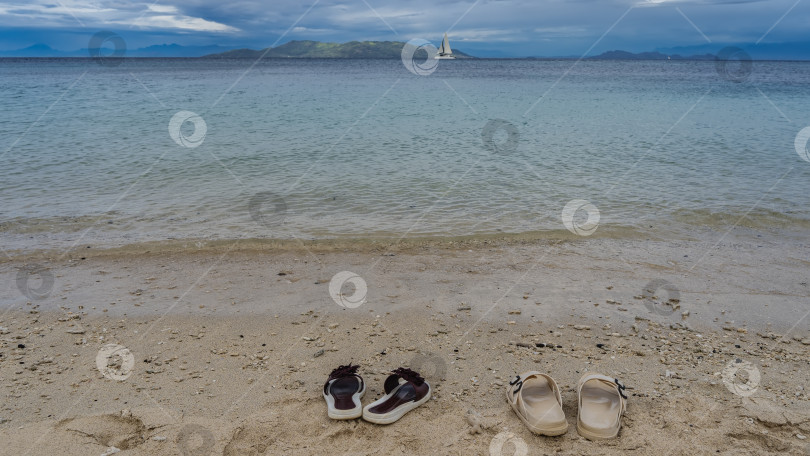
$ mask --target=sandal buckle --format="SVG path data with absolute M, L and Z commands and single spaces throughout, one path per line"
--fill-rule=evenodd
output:
M 511 393 L 516 394 L 521 390 L 523 383 L 520 379 L 520 378 L 519 374 L 518 376 L 517 374 L 515 379 L 509 382 L 509 385 L 512 386 L 517 385 L 517 387 Z
M 620 396 L 625 399 L 629 399 L 628 398 L 624 393 L 624 392 L 626 388 L 624 385 L 622 385 L 618 379 L 614 379 L 615 384 L 616 383 Z

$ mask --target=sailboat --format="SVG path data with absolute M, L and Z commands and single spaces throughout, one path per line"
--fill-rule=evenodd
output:
M 455 59 L 455 58 L 450 47 L 448 37 L 446 32 L 445 34 L 442 43 L 438 51 L 438 54 L 433 58 L 438 59 Z

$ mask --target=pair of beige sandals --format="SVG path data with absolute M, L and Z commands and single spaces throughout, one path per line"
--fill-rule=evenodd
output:
M 557 436 L 567 433 L 568 424 L 563 411 L 560 390 L 553 378 L 537 371 L 531 371 L 515 377 L 510 383 L 507 389 L 507 399 L 517 415 L 533 433 L 548 436 Z M 625 388 L 617 379 L 594 373 L 590 373 L 583 376 L 578 383 L 578 403 L 577 432 L 588 440 L 599 440 L 616 438 L 621 427 L 621 418 L 626 409 L 627 396 L 623 393 Z

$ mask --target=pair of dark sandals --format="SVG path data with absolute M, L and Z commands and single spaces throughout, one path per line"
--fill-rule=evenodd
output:
M 353 419 L 361 417 L 365 420 L 377 424 L 389 424 L 395 422 L 407 413 L 428 401 L 431 396 L 431 388 L 427 381 L 416 372 L 407 368 L 400 367 L 391 372 L 384 382 L 385 395 L 363 408 L 361 399 L 367 389 L 363 379 L 357 372 L 359 365 L 350 365 L 340 366 L 331 372 L 323 388 L 323 396 L 327 404 L 329 418 L 338 420 Z

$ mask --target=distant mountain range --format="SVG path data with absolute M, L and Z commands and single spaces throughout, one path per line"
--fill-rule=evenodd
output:
M 810 42 L 792 42 L 772 43 L 762 42 L 758 44 L 748 43 L 728 43 L 724 44 L 716 43 L 709 43 L 693 46 L 683 46 L 667 48 L 659 48 L 655 50 L 665 54 L 670 54 L 691 55 L 696 54 L 717 53 L 723 48 L 729 46 L 734 46 L 742 49 L 754 60 L 810 60 Z
M 215 45 L 203 46 L 183 46 L 176 44 L 163 44 L 161 45 L 154 45 L 142 48 L 126 50 L 126 57 L 198 57 L 209 54 L 223 52 L 235 48 Z M 45 44 L 39 43 L 22 49 L 9 51 L 0 51 L 0 57 L 89 57 L 90 53 L 87 48 L 71 51 L 63 51 L 52 48 Z
M 396 41 L 355 41 L 344 43 L 328 43 L 308 40 L 306 41 L 292 41 L 276 47 L 256 50 L 234 46 L 184 46 L 176 44 L 163 44 L 134 49 L 127 49 L 125 57 L 199 57 L 219 59 L 256 59 L 262 56 L 266 58 L 302 58 L 399 59 L 405 43 Z M 713 60 L 718 52 L 726 46 L 735 46 L 741 48 L 755 60 L 810 60 L 810 42 L 791 43 L 727 44 L 718 43 L 657 49 L 651 52 L 634 53 L 621 50 L 608 51 L 601 54 L 587 57 L 589 59 L 620 60 Z M 22 49 L 6 51 L 0 51 L 0 57 L 89 57 L 91 52 L 87 48 L 71 51 L 64 51 L 53 48 L 45 44 L 39 43 Z M 454 54 L 458 58 L 476 58 L 464 52 L 454 49 Z M 580 56 L 550 57 L 541 58 L 576 59 Z
M 402 50 L 406 43 L 395 41 L 353 41 L 345 43 L 328 43 L 306 40 L 304 41 L 291 41 L 277 47 L 259 50 L 245 49 L 237 49 L 204 56 L 206 58 L 231 59 L 256 59 L 262 56 L 266 58 L 332 58 L 355 59 L 401 59 Z M 453 50 L 453 54 L 458 58 L 474 58 L 460 50 Z
M 216 46 L 183 46 L 176 44 L 165 44 L 126 50 L 125 57 L 199 57 L 223 59 L 256 59 L 262 56 L 266 58 L 329 58 L 370 59 L 400 59 L 403 46 L 407 43 L 394 41 L 373 41 L 338 43 L 328 43 L 313 41 L 292 41 L 276 47 L 257 50 L 243 48 Z M 73 51 L 61 51 L 44 44 L 39 43 L 23 49 L 8 51 L 0 51 L 0 57 L 90 57 L 90 50 L 85 48 Z M 453 50 L 454 55 L 458 58 L 474 58 L 460 50 Z

